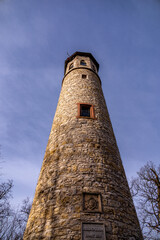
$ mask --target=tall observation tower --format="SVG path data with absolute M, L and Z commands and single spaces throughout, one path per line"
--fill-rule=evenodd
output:
M 62 87 L 54 119 L 47 146 L 45 155 L 38 182 L 32 207 L 24 236 L 24 240 L 84 240 L 141 240 L 143 239 L 129 189 L 116 141 L 107 109 L 101 86 L 101 81 L 98 75 L 99 65 L 92 54 L 83 52 L 76 52 L 65 61 L 65 69 Z

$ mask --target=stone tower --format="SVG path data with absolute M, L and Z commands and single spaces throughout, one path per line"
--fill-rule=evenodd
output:
M 101 86 L 101 81 L 98 75 L 98 71 L 99 65 L 91 53 L 76 52 L 65 61 L 65 71 L 62 83 L 62 88 L 59 99 L 42 166 L 38 182 L 32 207 L 24 236 L 24 240 L 37 240 L 41 239 L 48 240 L 120 240 L 139 240 L 143 239 L 134 206 L 131 197 L 116 141 L 107 109 Z

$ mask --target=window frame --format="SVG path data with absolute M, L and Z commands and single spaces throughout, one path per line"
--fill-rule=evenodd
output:
M 96 119 L 95 116 L 94 105 L 93 104 L 85 103 L 77 103 L 78 109 L 77 119 L 78 118 L 92 119 Z M 90 108 L 90 117 L 86 116 L 81 116 L 81 106 L 89 106 Z

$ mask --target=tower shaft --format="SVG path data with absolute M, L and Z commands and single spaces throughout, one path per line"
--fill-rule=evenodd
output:
M 92 55 L 88 53 L 77 52 L 65 61 L 65 74 L 63 79 L 61 91 L 56 111 L 45 154 L 29 218 L 24 236 L 24 240 L 40 239 L 69 240 L 102 240 L 106 239 L 113 240 L 123 239 L 130 240 L 139 240 L 143 239 L 135 210 L 129 189 L 119 152 L 106 105 L 101 86 L 101 81 L 97 73 L 99 65 Z

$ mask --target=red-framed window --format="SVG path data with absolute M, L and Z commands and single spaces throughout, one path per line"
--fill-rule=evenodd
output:
M 78 107 L 78 113 L 77 118 L 86 118 L 95 119 L 95 117 L 94 106 L 92 104 L 84 103 L 77 103 Z

